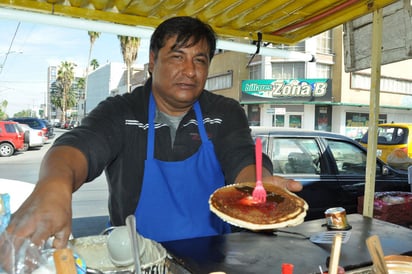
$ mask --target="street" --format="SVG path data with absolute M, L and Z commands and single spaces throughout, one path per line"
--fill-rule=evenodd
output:
M 21 153 L 17 153 L 10 157 L 0 157 L 0 178 L 27 182 L 29 183 L 36 184 L 39 171 L 40 163 L 44 155 L 50 147 L 52 142 L 59 136 L 65 132 L 65 130 L 54 128 L 55 137 L 51 142 L 44 145 L 41 149 L 35 150 L 31 150 Z M 96 216 L 103 216 L 108 215 L 107 203 L 108 193 L 108 188 L 105 179 L 105 175 L 103 174 L 93 181 L 82 186 L 78 191 L 73 194 L 73 199 L 72 203 L 73 209 L 73 218 Z

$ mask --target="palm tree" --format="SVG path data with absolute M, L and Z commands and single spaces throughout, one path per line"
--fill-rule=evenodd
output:
M 131 92 L 130 87 L 130 81 L 131 67 L 133 63 L 137 58 L 138 49 L 140 44 L 140 38 L 134 37 L 124 36 L 118 35 L 118 39 L 120 40 L 122 55 L 127 68 L 127 92 Z
M 89 65 L 94 69 L 92 70 L 96 70 L 96 67 L 97 69 L 100 65 L 97 59 L 93 59 L 91 60 Z
M 89 70 L 89 66 L 91 65 L 91 62 L 90 62 L 92 50 L 95 42 L 100 35 L 100 32 L 88 31 L 89 38 L 90 40 L 90 44 L 88 58 L 86 70 L 86 75 L 84 85 L 84 112 L 83 114 L 85 117 L 86 113 L 86 108 L 87 90 L 87 86 Z M 94 69 L 96 68 L 94 67 L 96 66 L 92 65 Z M 98 67 L 98 63 L 96 59 L 97 65 Z
M 77 83 L 77 88 L 75 92 L 76 98 L 77 100 L 84 99 L 85 82 L 85 78 L 78 78 L 76 79 Z
M 60 101 L 62 113 L 62 118 L 61 120 L 64 124 L 66 120 L 66 114 L 68 106 L 72 106 L 73 102 L 72 98 L 73 96 L 72 84 L 74 79 L 74 69 L 76 64 L 66 61 L 62 61 L 61 65 L 59 66 L 57 74 L 56 85 L 57 89 L 61 92 L 61 99 Z

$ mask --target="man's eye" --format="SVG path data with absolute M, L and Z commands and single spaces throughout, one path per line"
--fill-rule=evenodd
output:
M 171 55 L 172 59 L 181 60 L 183 57 L 180 55 L 172 55 L 172 57 Z
M 198 63 L 203 64 L 207 64 L 207 59 L 205 58 L 197 58 L 194 60 Z

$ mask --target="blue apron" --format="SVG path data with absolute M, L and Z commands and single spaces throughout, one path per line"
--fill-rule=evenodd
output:
M 230 232 L 230 226 L 210 211 L 208 201 L 211 194 L 218 188 L 224 186 L 224 176 L 215 154 L 213 144 L 207 137 L 199 102 L 194 104 L 197 122 L 202 144 L 194 155 L 182 161 L 165 162 L 154 158 L 155 135 L 154 124 L 156 103 L 151 93 L 149 104 L 147 155 L 140 198 L 135 213 L 138 232 L 144 236 L 159 242 L 221 234 Z

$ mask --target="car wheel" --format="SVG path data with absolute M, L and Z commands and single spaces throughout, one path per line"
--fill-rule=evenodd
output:
M 8 157 L 14 154 L 14 148 L 11 144 L 7 143 L 4 143 L 0 144 L 0 157 Z
M 24 143 L 29 143 L 30 141 L 30 132 L 29 131 L 25 131 L 24 134 Z
M 23 149 L 22 149 L 19 151 L 25 152 L 29 150 L 29 144 L 28 143 L 24 143 Z

